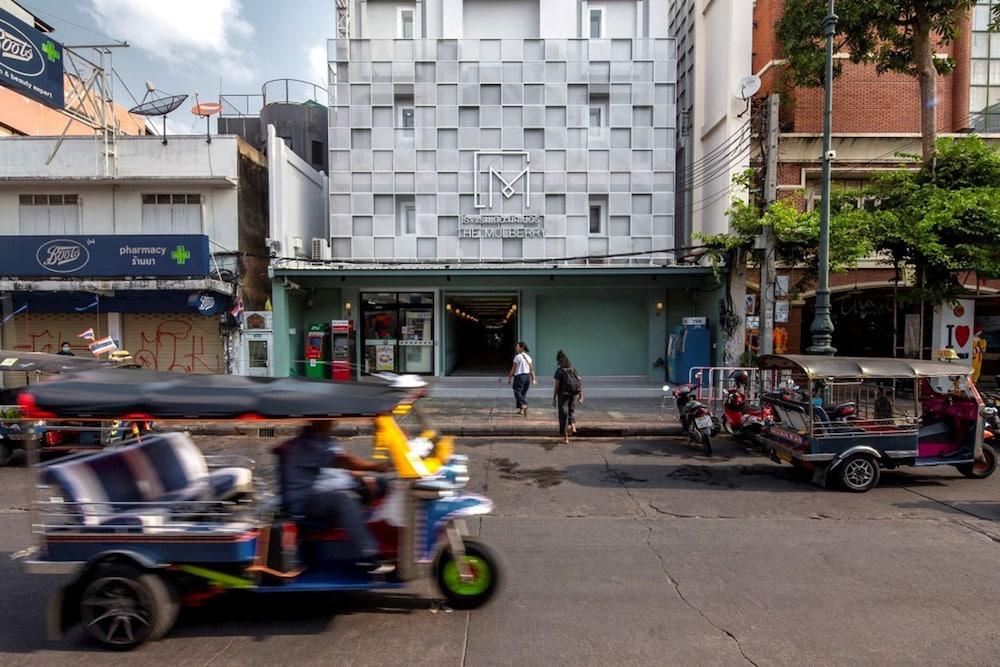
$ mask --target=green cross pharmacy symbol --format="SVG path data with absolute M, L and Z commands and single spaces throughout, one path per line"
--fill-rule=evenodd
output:
M 47 41 L 42 44 L 41 50 L 45 53 L 48 58 L 50 62 L 54 62 L 60 59 L 60 52 L 52 41 Z
M 191 253 L 182 245 L 178 245 L 174 251 L 170 255 L 178 265 L 184 265 L 191 256 Z

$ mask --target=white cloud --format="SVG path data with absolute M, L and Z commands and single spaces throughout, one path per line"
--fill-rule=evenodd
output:
M 325 46 L 314 46 L 307 48 L 310 77 L 311 82 L 319 85 L 325 89 L 328 88 L 328 61 L 327 50 Z
M 92 11 L 102 30 L 125 40 L 131 44 L 173 65 L 194 66 L 223 74 L 227 80 L 240 82 L 252 80 L 254 73 L 248 65 L 248 56 L 241 45 L 254 36 L 254 27 L 241 17 L 242 7 L 239 0 L 90 0 Z

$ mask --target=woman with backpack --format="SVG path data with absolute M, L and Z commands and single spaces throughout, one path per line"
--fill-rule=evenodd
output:
M 528 354 L 529 349 L 525 342 L 521 341 L 516 344 L 516 352 L 511 369 L 508 374 L 508 381 L 512 386 L 517 408 L 520 415 L 526 416 L 528 408 L 526 397 L 530 384 L 537 384 L 533 361 Z
M 557 355 L 557 368 L 554 375 L 553 405 L 558 407 L 560 434 L 563 444 L 570 444 L 570 435 L 576 433 L 576 429 L 574 412 L 577 402 L 583 402 L 582 380 L 567 356 L 560 350 Z

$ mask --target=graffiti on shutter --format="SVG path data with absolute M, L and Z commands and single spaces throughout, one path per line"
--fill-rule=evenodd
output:
M 223 373 L 225 369 L 224 358 L 217 320 L 209 318 L 164 315 L 153 317 L 128 316 L 125 324 L 127 349 L 132 355 L 135 363 L 149 370 L 202 373 Z

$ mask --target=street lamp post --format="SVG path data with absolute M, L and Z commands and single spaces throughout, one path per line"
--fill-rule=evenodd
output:
M 820 235 L 818 253 L 818 281 L 816 293 L 814 319 L 810 328 L 813 344 L 807 349 L 810 354 L 833 356 L 837 351 L 832 345 L 833 323 L 831 317 L 831 308 L 829 282 L 831 161 L 832 157 L 832 98 L 834 38 L 838 20 L 834 10 L 835 0 L 828 0 L 828 11 L 824 23 L 826 42 L 824 87 L 822 193 L 820 216 Z

